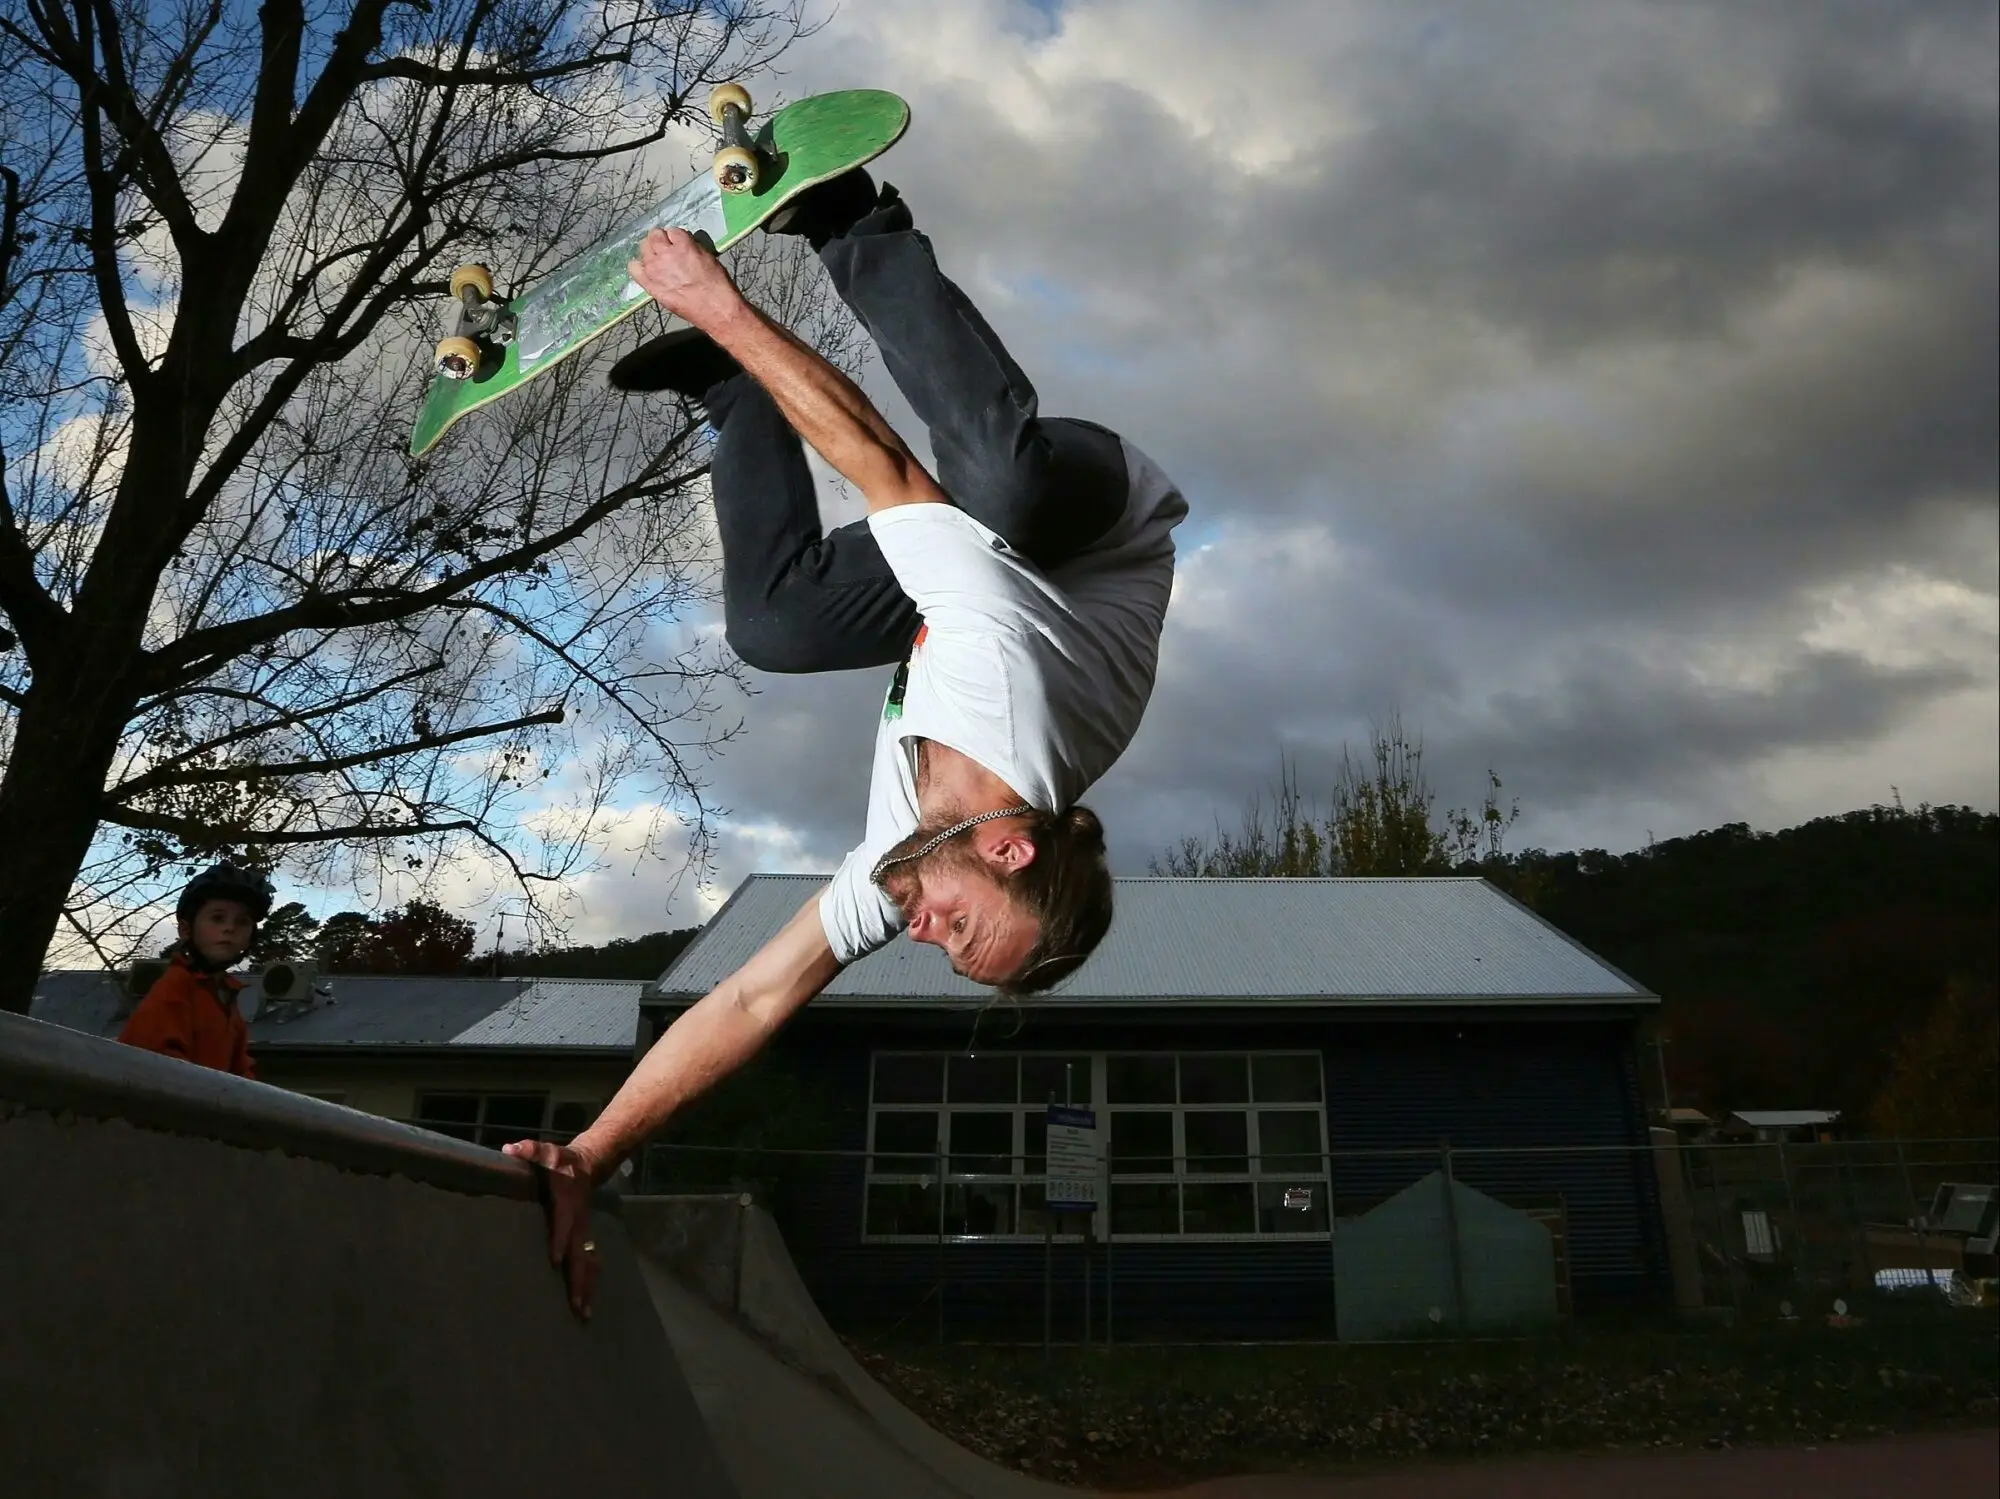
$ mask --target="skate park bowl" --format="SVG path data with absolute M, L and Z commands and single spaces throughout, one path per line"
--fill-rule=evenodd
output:
M 1031 1480 L 980 1459 L 928 1427 L 869 1379 L 820 1317 L 768 1215 L 746 1199 L 600 1199 L 591 1230 L 604 1264 L 590 1321 L 574 1318 L 550 1260 L 537 1172 L 497 1152 L 16 1015 L 0 1013 L 0 1399 L 0 1489 L 41 1499 L 230 1499 L 609 1494 L 684 1499 L 1046 1499 L 1080 1492 Z

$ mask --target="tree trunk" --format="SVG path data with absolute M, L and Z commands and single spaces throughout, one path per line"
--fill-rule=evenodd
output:
M 111 684 L 86 672 L 37 677 L 18 716 L 11 754 L 0 782 L 0 1010 L 27 1013 L 46 950 L 57 931 L 63 905 L 98 829 L 103 789 L 132 704 L 111 704 Z

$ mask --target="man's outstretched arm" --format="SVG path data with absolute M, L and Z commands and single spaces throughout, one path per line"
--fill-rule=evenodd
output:
M 740 968 L 677 1019 L 648 1052 L 598 1118 L 571 1146 L 586 1162 L 595 1181 L 603 1181 L 680 1107 L 702 1094 L 754 1057 L 786 1020 L 828 984 L 841 968 L 823 932 L 817 892 L 792 919 Z
M 744 299 L 718 259 L 691 235 L 679 230 L 655 230 L 646 237 L 628 272 L 661 305 L 706 333 L 769 392 L 787 422 L 826 462 L 861 491 L 871 512 L 903 504 L 945 502 L 947 497 L 854 382 Z
M 678 1109 L 753 1058 L 786 1020 L 826 986 L 841 969 L 823 931 L 817 892 L 785 927 L 740 968 L 677 1019 L 648 1052 L 595 1122 L 565 1148 L 540 1140 L 505 1145 L 505 1153 L 541 1166 L 551 1173 L 551 1260 L 566 1264 L 572 1306 L 586 1316 L 597 1266 L 587 1248 L 590 1193 Z

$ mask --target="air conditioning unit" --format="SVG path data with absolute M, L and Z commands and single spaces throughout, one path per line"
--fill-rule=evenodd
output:
M 262 1010 L 275 1006 L 307 1005 L 312 1001 L 314 985 L 318 977 L 318 966 L 316 962 L 280 960 L 266 965 L 254 975 L 255 983 L 246 986 L 239 996 L 239 1005 L 247 1019 L 254 1019 Z

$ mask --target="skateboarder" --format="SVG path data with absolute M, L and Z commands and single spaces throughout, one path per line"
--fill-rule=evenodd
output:
M 569 1263 L 572 1304 L 586 1315 L 595 1266 L 583 1238 L 588 1191 L 683 1104 L 741 1065 L 845 966 L 903 931 L 942 948 L 959 974 L 1012 992 L 1043 990 L 1079 966 L 1110 926 L 1112 889 L 1099 819 L 1077 802 L 1126 749 L 1149 699 L 1173 576 L 1173 530 L 1187 512 L 1179 491 L 1147 457 L 1102 426 L 1039 415 L 1033 387 L 962 292 L 942 274 L 900 195 L 856 170 L 812 190 L 769 226 L 808 239 L 933 441 L 935 481 L 853 383 L 745 301 L 718 260 L 684 231 L 653 231 L 630 273 L 665 309 L 691 324 L 641 347 L 612 371 L 619 389 L 672 392 L 700 403 L 717 435 L 710 477 L 722 550 L 726 635 L 748 665 L 783 673 L 896 665 L 877 733 L 865 835 L 823 890 L 739 970 L 673 1024 L 592 1126 L 567 1149 L 526 1141 L 507 1150 L 555 1172 L 552 1255 Z M 868 519 L 825 533 L 801 438 L 861 492 Z
M 255 1080 L 257 1074 L 249 1049 L 247 1026 L 236 1001 L 244 982 L 227 971 L 243 958 L 270 909 L 273 893 L 269 879 L 261 872 L 222 862 L 194 877 L 176 902 L 178 936 L 167 971 L 152 985 L 118 1034 L 119 1042 Z

